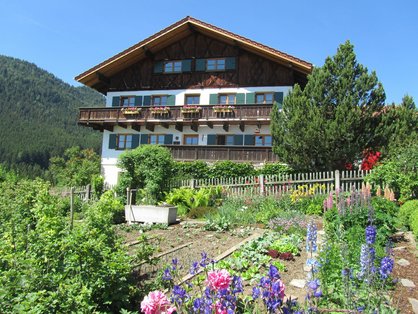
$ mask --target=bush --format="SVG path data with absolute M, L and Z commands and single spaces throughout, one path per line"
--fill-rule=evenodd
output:
M 403 226 L 407 227 L 412 228 L 411 223 L 413 221 L 413 217 L 412 217 L 414 213 L 418 213 L 418 200 L 411 200 L 406 202 L 400 207 L 399 212 L 399 223 Z
M 410 226 L 413 233 L 418 240 L 418 209 L 416 209 L 412 214 L 410 218 Z
M 184 179 L 208 179 L 209 167 L 206 162 L 205 162 L 198 160 L 197 161 L 187 162 L 175 162 L 174 166 L 176 174 L 176 177 L 183 180 Z
M 225 161 L 219 161 L 212 165 L 209 169 L 209 174 L 210 178 L 224 178 L 239 177 L 252 176 L 256 175 L 256 171 L 253 165 L 249 163 L 237 163 L 227 160 Z
M 262 168 L 258 170 L 259 175 L 260 174 L 269 175 L 276 175 L 291 174 L 293 171 L 293 169 L 289 166 L 285 164 L 279 163 L 266 163 Z

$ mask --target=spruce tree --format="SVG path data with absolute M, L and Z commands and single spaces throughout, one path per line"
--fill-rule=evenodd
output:
M 280 112 L 276 106 L 273 111 L 271 128 L 274 144 L 273 150 L 278 156 L 280 160 L 287 163 L 295 169 L 306 171 L 316 171 L 344 169 L 345 164 L 360 159 L 364 148 L 374 148 L 382 144 L 382 137 L 377 135 L 376 130 L 380 124 L 381 118 L 380 112 L 384 106 L 385 98 L 384 89 L 374 72 L 368 73 L 367 68 L 357 62 L 353 45 L 348 41 L 339 47 L 336 54 L 333 58 L 328 57 L 322 67 L 315 68 L 308 78 L 307 84 L 303 91 L 297 84 L 284 100 L 283 108 Z

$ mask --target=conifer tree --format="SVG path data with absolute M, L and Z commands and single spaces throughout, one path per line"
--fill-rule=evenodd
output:
M 283 108 L 280 112 L 276 106 L 273 111 L 271 129 L 273 137 L 274 151 L 282 162 L 286 162 L 296 170 L 314 171 L 344 169 L 345 164 L 360 159 L 364 148 L 374 148 L 382 144 L 382 137 L 378 135 L 376 131 L 381 121 L 381 115 L 377 114 L 382 110 L 385 100 L 385 92 L 374 71 L 368 74 L 367 68 L 357 62 L 353 45 L 348 41 L 339 47 L 336 54 L 333 58 L 328 57 L 322 67 L 315 68 L 308 78 L 307 84 L 303 91 L 297 84 L 284 100 Z

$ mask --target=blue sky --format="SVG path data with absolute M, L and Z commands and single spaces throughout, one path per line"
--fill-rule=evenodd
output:
M 260 1 L 230 1 L 162 0 L 154 1 L 132 0 L 123 1 L 93 0 L 50 1 L 46 0 L 0 0 L 0 54 L 11 56 L 29 61 L 52 73 L 66 82 L 75 85 L 74 77 L 93 66 L 188 15 L 257 41 L 310 62 L 317 66 L 323 65 L 325 58 L 334 55 L 339 45 L 347 40 L 353 42 L 358 61 L 377 74 L 385 89 L 388 103 L 394 102 L 399 103 L 405 94 L 410 94 L 418 105 L 418 0 L 388 0 L 314 1 L 310 0 L 288 1 L 276 0 Z

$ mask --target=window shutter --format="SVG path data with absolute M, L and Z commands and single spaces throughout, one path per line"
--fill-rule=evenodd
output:
M 190 72 L 191 70 L 191 64 L 192 60 L 190 59 L 185 59 L 187 60 L 182 60 L 182 72 Z
M 144 96 L 143 99 L 143 106 L 150 106 L 151 104 L 151 96 Z
M 225 69 L 228 70 L 235 70 L 236 68 L 236 58 L 234 57 L 228 57 L 227 59 L 226 57 L 225 64 Z
M 168 95 L 167 98 L 167 105 L 170 106 L 175 106 L 175 95 Z
M 196 59 L 196 71 L 206 71 L 206 59 Z
M 210 97 L 209 100 L 209 104 L 212 105 L 217 105 L 219 102 L 218 98 L 218 94 L 210 94 L 209 97 Z
M 142 96 L 135 96 L 135 106 L 142 106 Z
M 141 134 L 141 139 L 140 144 L 148 144 L 148 134 Z
M 119 107 L 120 105 L 120 97 L 118 96 L 116 96 L 112 98 L 112 107 Z
M 243 135 L 234 135 L 234 145 L 243 145 Z
M 274 95 L 274 103 L 277 103 L 280 110 L 282 108 L 283 100 L 283 92 L 275 92 Z
M 164 144 L 169 145 L 173 143 L 173 134 L 166 134 L 164 138 Z
M 246 96 L 246 104 L 255 104 L 255 93 L 247 93 Z
M 132 149 L 133 149 L 139 146 L 139 139 L 140 135 L 138 134 L 133 134 L 132 137 Z
M 255 136 L 253 135 L 244 135 L 244 145 L 255 145 Z
M 245 94 L 243 93 L 237 93 L 236 96 L 236 104 L 245 104 Z
M 164 65 L 163 61 L 159 61 L 155 63 L 154 66 L 154 73 L 163 73 L 163 69 Z
M 207 137 L 207 145 L 216 145 L 216 135 L 214 134 L 209 134 Z
M 109 137 L 109 149 L 116 149 L 117 141 L 117 134 L 110 134 Z

